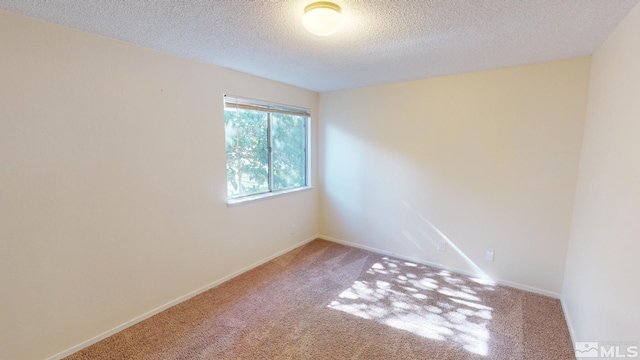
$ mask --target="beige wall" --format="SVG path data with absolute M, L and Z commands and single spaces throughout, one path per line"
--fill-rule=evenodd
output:
M 628 275 L 636 274 L 640 209 L 639 125 L 640 61 L 640 14 L 637 8 L 593 57 L 570 60 L 321 94 L 319 107 L 316 93 L 0 11 L 0 320 L 0 358 L 31 359 L 51 357 L 314 236 L 319 232 L 329 237 L 466 272 L 483 273 L 501 282 L 551 295 L 561 292 L 575 340 L 638 340 L 640 292 Z M 230 208 L 225 207 L 225 165 L 222 93 L 312 108 L 312 179 L 321 188 Z M 581 149 L 590 70 L 591 82 L 582 153 Z M 484 262 L 485 250 L 495 250 L 494 263 Z M 437 240 L 447 240 L 447 252 L 436 251 Z M 291 223 L 297 224 L 297 234 L 288 234 Z
M 484 273 L 501 282 L 556 296 L 561 291 L 572 211 L 587 94 L 590 58 L 570 60 L 320 94 L 321 135 L 320 173 L 322 186 L 321 209 L 321 231 L 325 236 L 472 273 Z M 446 253 L 437 251 L 436 244 L 441 238 L 449 242 Z M 495 263 L 484 262 L 484 254 L 489 248 L 495 252 Z
M 575 206 L 565 280 L 562 296 L 575 341 L 640 341 L 640 289 L 638 278 L 640 271 L 640 9 L 636 7 L 632 12 L 594 55 L 591 73 L 591 80 Z
M 226 93 L 310 108 L 317 114 L 317 93 L 304 90 L 0 11 L 0 359 L 40 359 L 49 357 L 311 237 L 318 233 L 317 190 L 306 191 L 227 209 L 222 94 Z M 289 235 L 290 223 L 297 223 L 297 234 Z M 312 144 L 317 144 L 314 127 Z

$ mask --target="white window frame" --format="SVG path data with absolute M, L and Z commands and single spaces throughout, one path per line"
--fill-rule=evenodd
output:
M 223 109 L 236 108 L 258 111 L 267 113 L 268 158 L 268 191 L 259 193 L 234 197 L 229 197 L 227 174 L 225 170 L 225 187 L 227 191 L 227 206 L 233 206 L 259 200 L 306 190 L 312 189 L 310 165 L 311 161 L 310 147 L 311 117 L 310 110 L 305 108 L 285 105 L 264 101 L 224 94 L 223 99 Z M 305 184 L 298 187 L 281 190 L 274 190 L 273 185 L 273 178 L 271 136 L 271 113 L 279 113 L 306 117 L 305 126 L 305 146 L 304 150 L 305 164 Z M 226 160 L 226 149 L 225 152 L 225 169 L 227 165 Z

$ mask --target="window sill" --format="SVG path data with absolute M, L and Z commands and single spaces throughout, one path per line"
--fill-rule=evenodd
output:
M 303 187 L 287 190 L 266 193 L 248 196 L 243 197 L 234 199 L 228 199 L 227 203 L 227 207 L 233 207 L 246 204 L 251 203 L 265 199 L 270 198 L 277 197 L 294 193 L 304 191 L 310 190 L 314 188 L 312 185 Z

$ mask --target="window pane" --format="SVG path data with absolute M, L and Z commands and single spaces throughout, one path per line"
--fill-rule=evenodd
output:
M 271 118 L 272 134 L 273 190 L 280 190 L 304 186 L 306 185 L 306 167 L 305 169 L 306 157 L 305 152 L 306 130 L 305 125 L 308 118 L 301 116 L 288 115 L 276 113 L 272 113 Z
M 267 125 L 267 113 L 240 109 L 225 109 L 225 129 L 227 164 L 228 194 L 230 198 L 265 192 L 269 192 L 268 177 L 268 148 Z

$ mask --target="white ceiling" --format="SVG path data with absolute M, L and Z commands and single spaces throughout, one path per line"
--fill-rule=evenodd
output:
M 268 1 L 264 0 L 56 0 L 0 0 L 0 9 L 30 16 L 116 39 L 321 92 L 562 59 L 592 54 L 640 0 L 370 0 L 333 0 L 343 8 L 345 23 L 340 31 L 329 37 L 316 37 L 302 28 L 301 19 L 304 7 L 315 0 Z

